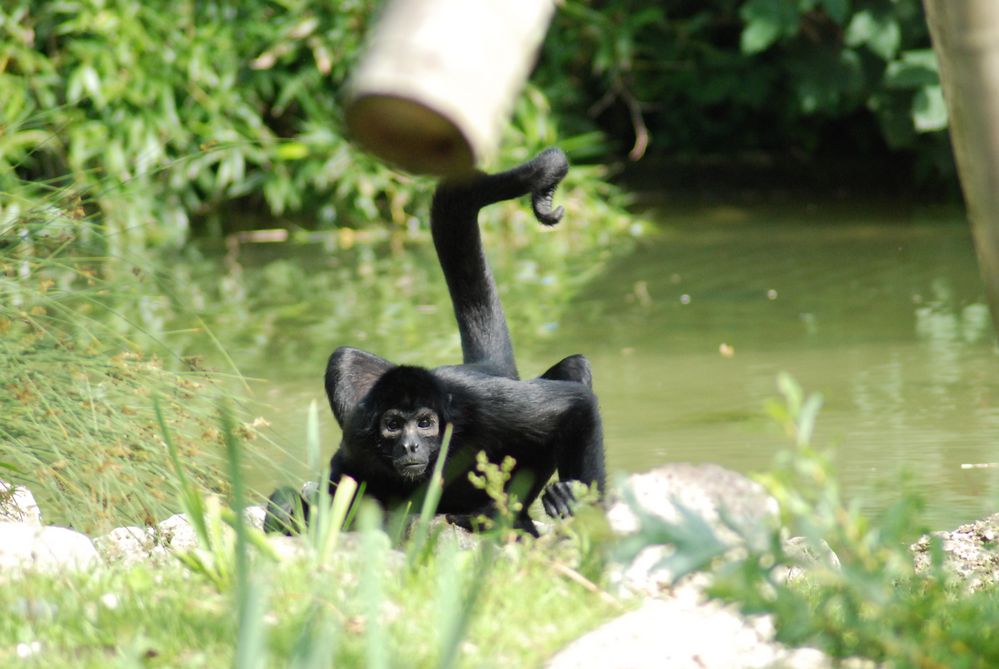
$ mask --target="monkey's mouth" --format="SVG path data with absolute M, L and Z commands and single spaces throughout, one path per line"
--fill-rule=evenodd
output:
M 405 478 L 416 478 L 422 475 L 427 468 L 429 462 L 420 460 L 411 460 L 407 461 L 396 461 L 394 464 L 398 473 Z

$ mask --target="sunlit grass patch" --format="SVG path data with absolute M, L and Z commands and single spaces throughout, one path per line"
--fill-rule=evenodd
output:
M 221 442 L 213 408 L 218 396 L 229 394 L 219 376 L 202 370 L 197 361 L 173 356 L 143 313 L 144 306 L 164 297 L 147 262 L 105 255 L 101 226 L 57 206 L 25 211 L 12 205 L 0 211 L 0 417 L 0 478 L 27 485 L 37 497 L 46 521 L 95 532 L 126 523 L 154 524 L 176 510 L 176 492 L 168 468 L 167 452 L 152 412 L 152 395 L 162 396 L 165 412 L 176 432 L 178 449 L 198 483 L 205 488 L 225 493 L 225 478 L 219 475 Z
M 178 563 L 155 568 L 111 569 L 88 575 L 32 576 L 0 589 L 0 663 L 8 666 L 75 667 L 185 666 L 190 667 L 233 666 L 237 637 L 236 590 L 217 589 L 209 580 L 194 574 Z M 294 657 L 305 667 L 309 657 L 331 656 L 336 666 L 369 667 L 372 620 L 371 582 L 362 583 L 363 578 L 378 578 L 378 623 L 388 667 L 441 667 L 444 621 L 470 588 L 481 555 L 474 551 L 446 552 L 412 571 L 399 568 L 399 555 L 382 544 L 379 570 L 362 578 L 369 552 L 344 549 L 319 570 L 307 560 L 277 564 L 254 559 L 252 570 L 266 585 L 266 603 L 258 624 L 270 666 L 288 666 Z M 495 557 L 465 635 L 460 641 L 455 666 L 474 667 L 536 666 L 563 645 L 616 612 L 577 584 L 524 557 L 529 548 L 516 546 Z M 457 597 L 446 594 L 452 585 Z

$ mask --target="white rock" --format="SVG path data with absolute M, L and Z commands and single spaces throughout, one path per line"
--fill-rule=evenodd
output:
M 184 551 L 193 549 L 198 547 L 198 539 L 193 526 L 185 514 L 176 514 L 158 523 L 154 531 L 160 544 L 174 551 Z M 249 506 L 244 509 L 243 516 L 247 526 L 257 529 L 262 530 L 266 510 L 261 506 Z M 227 524 L 224 528 L 226 535 L 233 531 Z
M 693 589 L 689 588 L 670 599 L 649 599 L 638 609 L 625 614 L 577 640 L 555 656 L 546 665 L 548 669 L 581 669 L 595 667 L 606 669 L 757 669 L 776 666 L 788 669 L 815 669 L 831 667 L 832 663 L 825 655 L 813 649 L 790 650 L 772 641 L 772 624 L 767 617 L 744 619 L 732 608 L 713 602 L 705 602 Z
M 651 545 L 610 575 L 625 592 L 646 596 L 639 609 L 623 615 L 570 644 L 547 663 L 548 669 L 569 669 L 596 667 L 603 669 L 771 669 L 827 669 L 835 666 L 828 656 L 815 649 L 790 649 L 776 642 L 773 620 L 770 616 L 744 616 L 733 606 L 707 599 L 704 588 L 710 581 L 710 573 L 697 573 L 673 583 L 673 575 L 657 563 L 674 550 L 670 545 Z M 769 537 L 778 525 L 777 502 L 759 485 L 740 474 L 712 464 L 671 464 L 650 472 L 629 477 L 608 513 L 610 525 L 620 534 L 637 532 L 640 520 L 624 499 L 628 495 L 644 512 L 674 524 L 681 520 L 680 506 L 707 522 L 728 550 L 720 559 L 736 558 L 746 553 L 745 539 L 752 542 Z M 792 540 L 789 545 L 803 552 L 802 562 L 816 553 L 815 562 L 835 564 L 835 555 L 800 545 L 801 540 Z M 840 666 L 871 668 L 873 663 L 849 660 Z
M 163 558 L 167 556 L 167 552 L 164 547 L 157 542 L 156 532 L 150 528 L 131 526 L 115 528 L 106 535 L 94 539 L 95 546 L 108 563 L 117 563 L 128 566 L 154 558 Z
M 303 559 L 309 554 L 308 548 L 300 536 L 269 535 L 268 540 L 271 547 L 278 558 L 282 562 L 295 561 Z
M 172 552 L 185 551 L 198 547 L 198 540 L 192 525 L 184 514 L 176 514 L 152 527 L 138 527 L 132 526 L 116 528 L 106 535 L 94 540 L 99 551 L 108 562 L 121 563 L 127 566 L 140 562 L 150 560 L 158 562 L 169 558 Z M 259 506 L 249 506 L 244 511 L 244 517 L 248 526 L 262 529 L 265 512 L 264 508 Z M 230 528 L 225 527 L 226 535 L 231 532 Z
M 945 558 L 944 565 L 946 569 L 963 580 L 966 588 L 972 592 L 999 583 L 999 553 L 996 549 L 996 538 L 999 533 L 999 513 L 994 515 L 962 525 L 951 531 L 942 531 L 931 533 L 940 539 Z M 932 565 L 930 536 L 926 535 L 910 547 L 914 554 L 916 571 L 921 572 L 928 570 Z
M 776 518 L 779 511 L 776 501 L 757 483 L 743 475 L 715 464 L 672 463 L 646 473 L 629 476 L 624 486 L 643 510 L 668 522 L 676 523 L 681 518 L 678 505 L 696 513 L 722 533 L 730 533 L 721 518 L 722 512 L 731 520 L 738 522 L 758 522 Z M 620 533 L 631 533 L 638 529 L 638 519 L 623 500 L 619 500 L 608 510 L 608 518 L 613 529 Z
M 266 513 L 264 506 L 247 506 L 244 510 L 244 518 L 247 525 L 256 529 L 262 530 Z
M 742 538 L 725 523 L 732 523 L 751 532 L 774 526 L 777 521 L 778 508 L 776 501 L 759 485 L 743 475 L 714 464 L 675 463 L 666 465 L 646 473 L 633 475 L 628 478 L 607 513 L 610 526 L 621 535 L 638 531 L 639 519 L 624 498 L 629 495 L 644 512 L 670 523 L 678 523 L 682 518 L 679 507 L 694 513 L 710 525 L 725 544 L 733 547 L 732 555 L 737 555 Z M 654 596 L 666 593 L 674 580 L 674 574 L 659 563 L 673 552 L 672 546 L 652 545 L 642 550 L 631 563 L 611 572 L 611 581 L 617 583 L 622 591 Z M 704 587 L 710 580 L 705 576 L 698 575 L 692 579 Z
M 0 571 L 33 570 L 51 572 L 57 572 L 69 569 L 85 570 L 101 565 L 101 559 L 91 540 L 87 536 L 66 528 L 36 526 L 23 523 L 0 522 Z
M 193 527 L 185 514 L 176 514 L 157 524 L 155 531 L 159 543 L 173 551 L 185 551 L 197 548 L 198 544 L 198 539 Z
M 30 490 L 24 487 L 11 484 L 0 479 L 0 521 L 26 523 L 37 526 L 41 526 L 41 512 Z

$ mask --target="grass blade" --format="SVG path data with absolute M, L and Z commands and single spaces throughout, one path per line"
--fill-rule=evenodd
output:
M 438 666 L 442 669 L 451 669 L 456 663 L 462 642 L 466 635 L 475 611 L 475 607 L 495 561 L 496 543 L 486 540 L 479 544 L 475 570 L 468 582 L 468 588 L 463 597 L 456 596 L 460 589 L 461 579 L 454 578 L 456 564 L 457 548 L 453 542 L 449 542 L 452 562 L 439 565 L 442 570 L 446 567 L 449 574 L 441 574 L 438 593 L 442 623 L 440 659 Z M 449 585 L 440 582 L 449 580 L 453 583 Z
M 387 633 L 382 623 L 383 616 L 382 607 L 384 596 L 384 536 L 381 532 L 382 515 L 378 506 L 370 501 L 362 505 L 358 518 L 361 534 L 361 549 L 362 569 L 360 585 L 360 594 L 365 612 L 365 669 L 388 669 L 389 665 Z
M 207 549 L 210 545 L 210 539 L 205 518 L 205 512 L 204 503 L 201 496 L 188 479 L 182 465 L 178 451 L 171 437 L 164 418 L 158 396 L 153 396 L 153 403 L 154 411 L 177 479 L 182 507 L 197 536 L 200 543 Z
M 320 508 L 320 517 L 316 525 L 322 525 L 320 535 L 322 539 L 318 546 L 318 558 L 321 564 L 326 563 L 336 544 L 348 514 L 354 501 L 358 485 L 352 478 L 345 476 L 340 479 L 331 503 L 327 502 Z M 327 490 L 324 499 L 330 498 Z
M 317 402 L 313 399 L 309 405 L 307 416 L 306 433 L 306 450 L 308 471 L 312 472 L 320 470 L 321 450 L 321 443 L 319 421 L 319 414 Z M 323 478 L 322 482 L 329 479 Z
M 453 426 L 449 424 L 446 427 L 442 443 L 423 501 L 419 518 L 413 533 L 407 559 L 410 565 L 414 564 L 415 558 L 421 554 L 428 540 L 430 523 L 436 511 L 443 489 L 443 467 L 448 456 L 450 443 L 453 432 Z
M 257 579 L 251 579 L 249 560 L 247 531 L 245 515 L 245 481 L 242 473 L 240 445 L 234 433 L 231 412 L 224 404 L 220 409 L 221 419 L 232 491 L 231 507 L 235 515 L 234 524 L 236 535 L 235 558 L 236 565 L 237 639 L 234 663 L 235 669 L 255 669 L 266 666 L 266 628 L 264 621 L 266 602 L 265 588 Z

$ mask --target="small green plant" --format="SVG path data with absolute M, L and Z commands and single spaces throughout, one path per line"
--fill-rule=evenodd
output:
M 263 535 L 248 527 L 245 516 L 246 500 L 246 490 L 242 467 L 242 447 L 235 434 L 231 411 L 223 405 L 220 412 L 220 419 L 226 450 L 229 477 L 232 484 L 231 508 L 233 513 L 231 524 L 235 531 L 235 591 L 237 618 L 237 634 L 234 666 L 238 669 L 254 669 L 267 666 L 266 643 L 267 633 L 264 618 L 267 595 L 265 571 L 251 570 L 250 539 L 252 533 L 258 538 L 253 542 L 259 550 L 267 551 L 270 547 Z
M 484 588 L 489 581 L 496 558 L 496 544 L 490 540 L 481 542 L 462 568 L 462 561 L 458 546 L 452 537 L 439 543 L 435 602 L 440 623 L 439 646 L 437 667 L 441 669 L 451 669 L 457 662 L 461 645 L 465 639 L 472 623 Z M 465 579 L 455 579 L 453 574 L 464 572 Z
M 479 452 L 476 456 L 476 469 L 479 473 L 469 472 L 468 477 L 473 486 L 484 491 L 492 501 L 495 509 L 495 514 L 491 517 L 482 516 L 478 520 L 483 529 L 506 528 L 512 527 L 517 516 L 523 510 L 523 505 L 517 498 L 516 492 L 508 488 L 516 462 L 511 456 L 505 456 L 502 462 L 498 464 L 490 462 L 485 452 Z M 523 482 L 514 481 L 515 486 L 519 483 L 523 486 Z
M 944 567 L 939 541 L 933 538 L 932 563 L 926 573 L 916 573 L 908 545 L 926 530 L 918 520 L 923 500 L 904 485 L 897 502 L 873 518 L 863 514 L 857 501 L 847 502 L 841 497 L 829 456 L 813 448 L 811 438 L 821 399 L 816 395 L 807 396 L 789 376 L 782 374 L 777 383 L 784 400 L 768 404 L 770 412 L 785 428 L 795 448 L 779 457 L 774 471 L 759 478 L 780 504 L 782 526 L 761 537 L 757 529 L 726 523 L 741 539 L 743 557 L 715 561 L 731 546 L 696 515 L 682 512 L 680 521 L 671 524 L 641 516 L 644 526 L 639 534 L 644 544 L 670 542 L 677 549 L 670 559 L 680 576 L 694 569 L 712 571 L 711 596 L 738 604 L 744 612 L 773 614 L 778 640 L 793 646 L 816 646 L 837 658 L 863 657 L 895 667 L 918 668 L 935 667 L 985 669 L 999 664 L 999 637 L 992 622 L 999 620 L 999 591 L 994 587 L 969 594 Z M 804 557 L 801 552 L 788 549 L 787 531 L 800 534 L 813 555 L 832 549 L 841 566 Z M 804 577 L 788 582 L 788 568 L 803 570 Z

